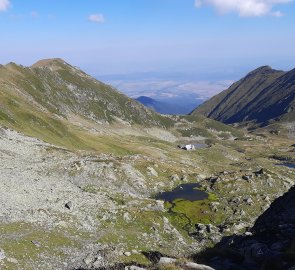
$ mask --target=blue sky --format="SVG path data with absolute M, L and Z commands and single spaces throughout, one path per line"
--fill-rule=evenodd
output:
M 152 72 L 166 74 L 176 73 L 189 74 L 205 80 L 235 79 L 254 68 L 263 65 L 270 65 L 278 69 L 290 69 L 295 67 L 295 2 L 287 0 L 98 0 L 0 0 L 0 30 L 1 34 L 0 51 L 0 64 L 12 61 L 25 65 L 29 65 L 42 58 L 60 57 L 94 75 L 140 73 Z

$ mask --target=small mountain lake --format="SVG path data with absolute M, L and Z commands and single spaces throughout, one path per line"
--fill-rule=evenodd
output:
M 172 202 L 177 199 L 180 199 L 190 201 L 194 201 L 203 200 L 208 198 L 208 194 L 205 192 L 198 189 L 200 185 L 196 183 L 187 183 L 189 184 L 184 184 L 180 185 L 171 191 L 159 193 L 155 198 L 159 200 L 163 200 L 165 201 Z
M 284 166 L 290 168 L 295 169 L 295 163 L 283 163 L 281 164 L 275 164 L 278 166 Z

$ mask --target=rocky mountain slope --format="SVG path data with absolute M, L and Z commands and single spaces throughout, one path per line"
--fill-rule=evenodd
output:
M 120 137 L 115 134 L 108 134 L 101 139 L 114 145 L 119 141 L 124 151 L 114 154 L 112 149 L 102 148 L 98 151 L 73 151 L 53 145 L 8 129 L 0 129 L 0 192 L 0 267 L 4 269 L 96 269 L 113 266 L 118 263 L 140 267 L 165 269 L 166 265 L 174 265 L 178 269 L 194 269 L 195 265 L 190 262 L 189 255 L 201 250 L 218 242 L 222 237 L 245 232 L 254 224 L 256 218 L 269 206 L 271 202 L 289 189 L 294 183 L 295 171 L 283 166 L 275 166 L 276 160 L 270 157 L 278 156 L 283 160 L 292 160 L 294 153 L 290 140 L 280 137 L 269 135 L 262 137 L 250 135 L 249 139 L 233 140 L 215 129 L 207 129 L 207 140 L 210 140 L 211 147 L 188 152 L 177 148 L 180 140 L 195 140 L 200 138 L 191 136 L 203 130 L 200 125 L 201 118 L 193 124 L 180 118 L 176 129 L 166 130 L 156 129 L 138 130 L 122 135 L 128 130 L 120 130 Z M 198 183 L 201 189 L 208 194 L 208 198 L 197 201 L 175 199 L 172 203 L 156 200 L 155 196 L 160 192 L 173 190 L 179 184 Z M 147 254 L 158 254 L 156 260 Z
M 262 125 L 266 125 L 275 121 L 281 120 L 284 121 L 295 121 L 295 70 L 293 70 L 286 72 L 274 70 L 267 66 L 263 66 L 249 73 L 246 77 L 235 83 L 228 89 L 207 101 L 192 112 L 192 115 L 201 114 L 211 118 L 228 124 L 250 122 Z
M 291 189 L 282 196 L 276 199 L 270 206 L 256 221 L 254 225 L 248 232 L 243 235 L 237 235 L 223 238 L 221 242 L 214 248 L 202 254 L 205 258 L 205 262 L 210 264 L 213 268 L 222 270 L 227 269 L 266 269 L 264 270 L 272 269 L 276 270 L 291 269 L 295 264 L 295 185 Z

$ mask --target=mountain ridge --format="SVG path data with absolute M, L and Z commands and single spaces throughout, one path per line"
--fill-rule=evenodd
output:
M 103 106 L 106 112 L 95 112 L 94 108 L 90 108 L 92 104 L 83 104 L 88 106 L 89 111 L 94 114 L 95 120 L 110 122 L 115 120 L 111 118 L 117 117 L 122 118 L 133 123 L 140 124 L 140 119 L 131 119 L 129 114 L 124 111 L 129 106 L 124 106 L 127 104 L 140 115 L 145 118 L 146 123 L 150 122 L 157 125 L 157 121 L 153 118 L 162 117 L 147 109 L 118 91 L 114 88 L 95 79 L 85 73 L 79 69 L 70 65 L 60 58 L 40 60 L 30 67 L 25 67 L 12 63 L 2 66 L 1 70 L 0 79 L 5 86 L 13 85 L 24 94 L 30 96 L 47 109 L 56 111 L 57 110 L 67 113 L 69 109 L 74 113 L 80 113 L 78 106 L 80 102 L 85 103 L 87 98 L 85 95 L 89 95 L 89 98 L 97 105 Z M 61 99 L 64 101 L 65 96 L 70 99 L 67 108 L 60 107 Z M 113 115 L 105 113 L 112 111 Z M 115 100 L 111 106 L 111 99 Z M 84 114 L 83 116 L 90 117 Z
M 295 98 L 295 73 L 294 69 L 287 72 L 272 69 L 268 66 L 264 66 L 254 70 L 228 88 L 228 89 L 213 97 L 194 110 L 191 114 L 202 114 L 210 118 L 229 124 L 248 122 L 252 122 L 259 125 L 266 125 L 277 120 L 284 120 L 293 119 Z
M 118 91 L 114 88 L 93 78 L 77 68 L 72 66 L 61 59 L 46 59 L 38 62 L 30 67 L 26 67 L 12 63 L 0 67 L 0 124 L 9 128 L 14 129 L 27 135 L 40 138 L 48 142 L 56 143 L 67 136 L 71 140 L 76 144 L 80 141 L 75 134 L 69 130 L 73 128 L 73 118 L 77 118 L 87 126 L 113 125 L 117 123 L 125 125 L 139 125 L 143 127 L 151 126 L 164 128 L 174 123 L 171 119 L 156 113 L 146 108 L 141 104 L 126 96 Z

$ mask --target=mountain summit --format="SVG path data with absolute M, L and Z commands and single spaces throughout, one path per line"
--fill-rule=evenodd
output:
M 293 70 L 286 72 L 275 70 L 268 66 L 263 66 L 251 72 L 239 81 L 235 83 L 228 89 L 213 97 L 193 111 L 192 114 L 201 114 L 214 119 L 228 124 L 246 122 L 253 122 L 262 125 L 264 125 L 277 120 L 287 121 L 295 119 L 295 70 Z
M 48 67 L 46 68 L 54 67 L 62 67 L 69 66 L 67 67 L 71 66 L 62 59 L 60 58 L 53 58 L 51 59 L 43 59 L 38 61 L 30 67 L 33 68 Z

